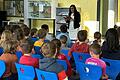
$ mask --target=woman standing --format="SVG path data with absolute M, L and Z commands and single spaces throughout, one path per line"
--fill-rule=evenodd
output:
M 81 20 L 81 18 L 80 14 L 77 10 L 75 5 L 71 5 L 69 9 L 69 13 L 67 17 L 65 19 L 68 24 L 69 32 L 70 38 L 73 39 L 75 39 L 72 37 L 78 38 L 75 36 L 72 36 L 76 34 L 77 35 L 78 30 L 79 31 L 80 24 L 79 24 Z

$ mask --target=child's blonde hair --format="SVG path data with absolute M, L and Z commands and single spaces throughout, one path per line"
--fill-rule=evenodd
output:
M 18 42 L 14 40 L 10 40 L 8 41 L 4 41 L 1 43 L 1 47 L 4 49 L 4 53 L 13 53 L 14 52 L 15 53 L 18 46 Z
M 1 36 L 1 41 L 10 40 L 12 40 L 12 32 L 8 30 L 7 30 L 3 31 L 3 32 Z

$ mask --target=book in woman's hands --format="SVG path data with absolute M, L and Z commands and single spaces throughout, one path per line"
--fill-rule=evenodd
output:
M 69 16 L 68 16 L 64 17 L 64 18 L 66 22 L 70 22 L 71 17 Z

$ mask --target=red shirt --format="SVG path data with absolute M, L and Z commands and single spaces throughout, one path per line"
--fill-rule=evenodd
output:
M 67 64 L 68 68 L 66 72 L 67 76 L 71 76 L 72 72 L 72 69 L 70 64 L 68 60 L 64 54 L 57 54 L 57 58 L 61 60 L 65 60 Z
M 23 55 L 20 59 L 19 63 L 22 64 L 32 66 L 38 68 L 39 68 L 39 59 L 35 58 L 31 58 L 33 57 L 29 55 Z
M 56 75 L 58 75 L 58 80 L 68 80 L 67 76 L 66 75 L 65 71 L 62 71 Z
M 79 42 L 75 43 L 74 43 L 70 49 L 68 55 L 71 56 L 72 54 L 72 52 L 76 52 L 89 53 L 89 45 L 86 43 L 79 44 Z
M 16 55 L 8 53 L 4 53 L 0 56 L 0 60 L 1 60 L 5 61 L 6 65 L 6 70 L 3 76 L 4 77 L 9 77 L 11 74 L 11 72 L 16 73 L 16 69 L 14 63 L 18 61 L 16 60 L 18 60 Z

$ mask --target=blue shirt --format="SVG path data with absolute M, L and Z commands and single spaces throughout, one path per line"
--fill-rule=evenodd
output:
M 59 39 L 60 39 L 61 36 L 64 35 L 67 37 L 67 47 L 71 47 L 71 41 L 68 33 L 61 33 L 57 35 L 56 38 Z

